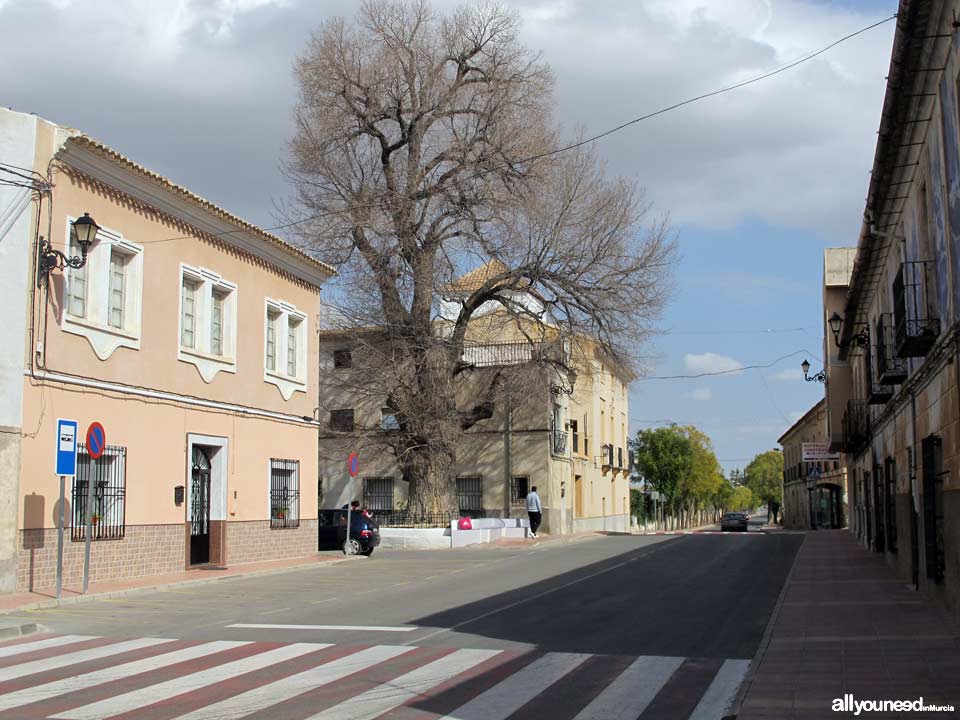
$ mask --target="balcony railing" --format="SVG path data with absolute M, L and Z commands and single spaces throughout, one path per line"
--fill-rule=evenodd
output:
M 877 380 L 873 379 L 870 386 L 868 396 L 868 403 L 872 405 L 882 405 L 887 403 L 894 396 L 894 388 L 892 385 L 884 384 Z
M 934 277 L 934 265 L 932 261 L 912 261 L 902 263 L 893 285 L 895 340 L 896 355 L 901 358 L 925 356 L 940 334 L 940 321 L 933 307 L 937 292 Z
M 465 345 L 462 360 L 466 364 L 478 367 L 496 367 L 529 363 L 552 362 L 561 362 L 563 358 L 562 345 L 557 342 L 530 342 L 523 341 L 515 342 Z
M 886 313 L 881 315 L 877 330 L 876 360 L 877 374 L 880 383 L 887 385 L 897 385 L 907 378 L 907 368 L 905 360 L 895 354 L 895 329 L 893 313 Z
M 870 419 L 866 404 L 861 400 L 850 400 L 847 404 L 847 408 L 843 418 L 843 444 L 846 452 L 857 452 L 866 446 L 870 439 Z
M 554 455 L 565 455 L 567 448 L 567 432 L 554 428 L 551 433 L 551 448 Z

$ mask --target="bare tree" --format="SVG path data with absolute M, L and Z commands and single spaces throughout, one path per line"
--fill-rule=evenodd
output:
M 665 220 L 641 226 L 648 208 L 631 182 L 608 178 L 594 155 L 580 147 L 562 153 L 551 115 L 553 81 L 549 68 L 519 43 L 517 16 L 494 4 L 483 4 L 440 15 L 424 0 L 372 0 L 364 2 L 352 24 L 339 17 L 322 24 L 295 65 L 300 94 L 288 173 L 297 190 L 295 211 L 304 245 L 339 267 L 344 280 L 337 303 L 345 326 L 366 328 L 380 373 L 363 381 L 376 386 L 398 419 L 391 441 L 408 488 L 411 508 L 423 512 L 456 510 L 453 479 L 457 443 L 464 431 L 494 413 L 504 371 L 478 367 L 464 353 L 469 328 L 481 309 L 497 305 L 531 343 L 593 337 L 611 357 L 627 364 L 661 309 L 669 288 L 675 248 Z M 487 268 L 471 286 L 454 283 L 464 270 L 484 263 Z M 455 312 L 440 318 L 444 295 L 456 299 Z M 571 364 L 567 356 L 536 356 L 550 363 Z

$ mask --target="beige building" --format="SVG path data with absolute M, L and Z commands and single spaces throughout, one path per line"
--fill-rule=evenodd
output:
M 542 531 L 557 534 L 593 530 L 629 531 L 628 385 L 632 378 L 630 372 L 612 362 L 595 342 L 586 340 L 577 348 L 549 338 L 549 326 L 542 336 L 527 341 L 503 315 L 492 309 L 478 314 L 468 330 L 465 358 L 482 374 L 510 368 L 522 378 L 506 396 L 499 399 L 493 416 L 470 427 L 457 450 L 456 482 L 460 513 L 479 517 L 526 517 L 524 498 L 529 488 L 535 486 L 544 506 Z M 389 444 L 392 423 L 381 396 L 369 389 L 376 384 L 377 371 L 359 370 L 351 357 L 376 340 L 349 330 L 321 331 L 320 371 L 324 379 L 320 389 L 320 468 L 323 507 L 339 507 L 354 498 L 379 514 L 382 524 L 403 513 L 408 490 Z M 346 454 L 355 450 L 361 455 L 361 472 L 350 482 L 345 471 Z M 545 358 L 559 360 L 575 373 L 555 369 L 555 364 L 537 362 Z M 458 287 L 470 284 L 472 275 L 461 278 Z M 460 393 L 471 393 L 470 385 L 463 386 Z
M 905 581 L 960 613 L 960 448 L 957 342 L 960 299 L 960 128 L 957 91 L 960 68 L 953 23 L 960 12 L 960 1 L 901 1 L 876 149 L 862 225 L 848 286 L 838 293 L 825 286 L 824 303 L 827 420 L 832 447 L 845 453 L 850 485 L 850 527 L 863 544 L 883 555 Z
M 5 590 L 51 587 L 54 581 L 60 489 L 53 458 L 57 418 L 78 420 L 80 446 L 77 475 L 66 482 L 64 583 L 74 584 L 81 579 L 88 485 L 94 485 L 91 580 L 96 581 L 307 554 L 316 550 L 316 522 L 318 346 L 317 325 L 321 284 L 334 273 L 330 267 L 80 133 L 30 115 L 0 109 L 0 160 L 22 169 L 23 183 L 0 187 L 0 245 L 8 309 L 14 320 L 4 333 L 2 389 L 4 402 L 0 544 Z M 37 271 L 39 237 L 68 257 L 86 257 L 82 267 Z M 98 460 L 83 445 L 85 429 L 94 420 L 105 427 L 107 448 Z M 84 255 L 72 224 L 87 213 L 100 226 L 93 243 Z
M 825 400 L 821 399 L 779 438 L 784 460 L 783 497 L 783 526 L 793 529 L 841 528 L 845 525 L 846 481 L 839 453 L 827 452 Z

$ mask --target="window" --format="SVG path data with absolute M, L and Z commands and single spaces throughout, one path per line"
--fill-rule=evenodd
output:
M 264 332 L 264 381 L 277 385 L 285 399 L 289 399 L 295 391 L 306 392 L 307 378 L 307 316 L 292 305 L 283 301 L 267 299 Z
M 342 349 L 333 351 L 333 360 L 335 369 L 348 368 L 352 367 L 352 352 L 349 350 L 344 350 Z
M 943 483 L 944 479 L 942 441 L 939 436 L 931 435 L 922 440 L 922 450 L 923 494 L 922 500 L 926 571 L 927 576 L 939 584 L 943 579 L 945 566 Z
M 188 348 L 194 348 L 196 344 L 196 297 L 197 283 L 189 279 L 184 279 L 182 283 L 181 302 L 181 346 Z
M 395 413 L 391 408 L 381 408 L 381 429 L 387 431 L 400 430 L 400 425 Z
M 354 409 L 339 409 L 330 411 L 330 429 L 343 432 L 351 432 L 355 429 L 354 414 Z
M 294 528 L 299 526 L 299 461 L 295 460 L 270 458 L 270 528 Z
M 210 350 L 211 354 L 223 356 L 224 305 L 226 294 L 222 289 L 214 289 L 212 296 L 211 319 L 210 344 Z
M 178 352 L 178 360 L 195 365 L 205 382 L 211 382 L 219 371 L 236 372 L 236 336 L 237 286 L 212 270 L 181 264 L 180 346 Z
M 122 539 L 125 534 L 125 472 L 126 448 L 107 445 L 99 459 L 90 458 L 83 443 L 78 444 L 77 473 L 73 480 L 72 493 L 72 518 L 71 541 L 85 541 L 86 532 L 88 496 L 91 482 L 93 493 L 90 518 L 92 530 L 91 540 L 105 540 Z
M 111 253 L 110 265 L 108 311 L 108 324 L 121 330 L 124 326 L 125 288 L 126 274 L 125 267 L 127 256 L 114 248 Z
M 515 506 L 523 506 L 527 495 L 529 491 L 529 476 L 513 476 L 511 484 L 511 503 Z
M 300 319 L 289 318 L 287 326 L 287 375 L 293 377 L 297 377 L 297 340 L 299 333 Z
M 885 462 L 884 476 L 885 482 L 884 508 L 886 523 L 886 549 L 893 554 L 897 553 L 896 495 L 896 468 L 894 458 L 888 458 Z
M 465 515 L 469 514 L 473 517 L 479 517 L 483 512 L 482 476 L 476 475 L 474 476 L 461 476 L 456 478 L 456 487 L 460 514 Z
M 393 511 L 393 499 L 394 481 L 392 477 L 365 477 L 363 480 L 363 506 L 367 509 L 373 511 Z
M 80 318 L 86 317 L 87 270 L 88 266 L 84 264 L 81 268 L 72 268 L 68 269 L 67 292 L 68 301 L 67 306 L 67 313 Z M 70 240 L 69 247 L 69 254 L 74 257 L 82 254 L 76 239 L 76 233 L 71 229 L 69 233 Z
M 131 243 L 113 230 L 101 228 L 88 250 L 84 267 L 66 269 L 62 302 L 65 309 L 61 319 L 61 327 L 66 332 L 86 337 L 100 359 L 105 360 L 119 347 L 140 348 L 142 278 L 142 246 Z M 71 223 L 72 218 L 67 218 L 67 252 L 71 255 L 81 255 Z

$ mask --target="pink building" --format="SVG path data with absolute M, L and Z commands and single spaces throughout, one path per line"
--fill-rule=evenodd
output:
M 96 581 L 302 555 L 316 551 L 317 480 L 318 315 L 321 285 L 334 269 L 80 133 L 25 114 L 0 109 L 0 168 L 15 169 L 23 182 L 0 185 L 0 251 L 5 259 L 2 279 L 9 320 L 0 354 L 0 566 L 0 591 L 50 587 L 55 580 L 59 486 L 53 459 L 57 418 L 77 419 L 82 443 L 88 423 L 98 420 L 106 429 L 107 449 L 96 461 L 81 446 L 76 477 L 66 482 L 64 584 L 76 584 L 82 576 L 87 484 L 94 483 L 91 581 Z M 87 214 L 100 226 L 82 267 L 38 271 L 43 239 L 68 257 L 84 256 L 71 223 Z

